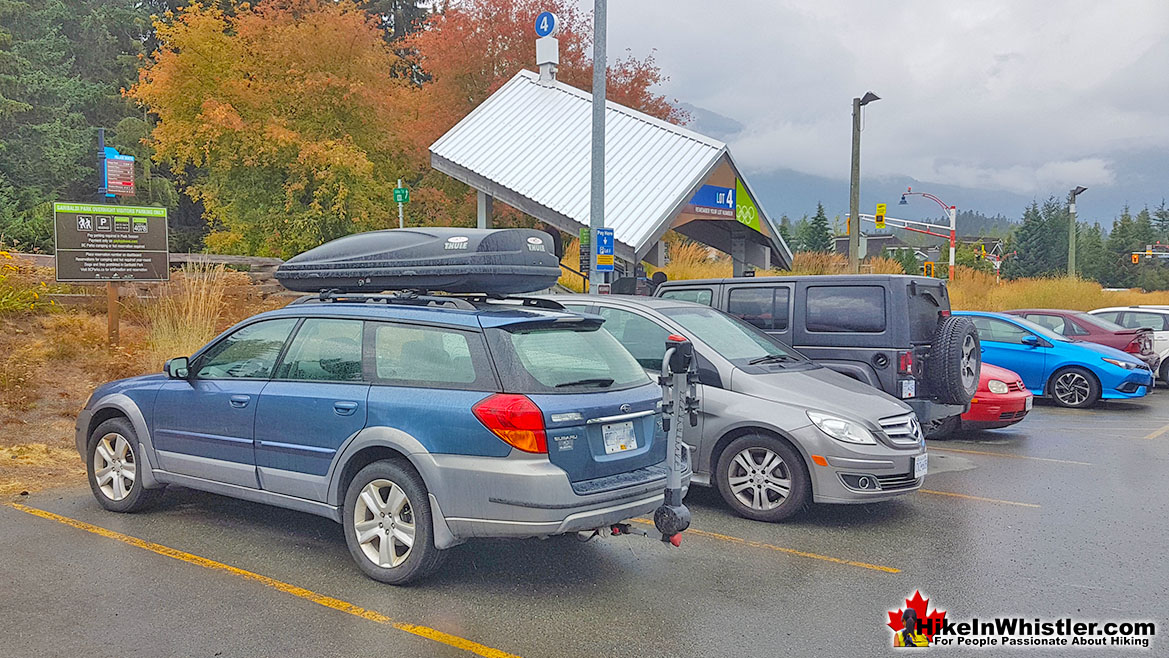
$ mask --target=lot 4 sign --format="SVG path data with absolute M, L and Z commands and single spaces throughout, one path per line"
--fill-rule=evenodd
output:
M 166 208 L 70 203 L 54 203 L 57 281 L 160 281 L 169 279 L 168 230 Z

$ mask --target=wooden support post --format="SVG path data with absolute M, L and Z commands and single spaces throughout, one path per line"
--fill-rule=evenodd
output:
M 107 284 L 107 321 L 108 339 L 110 345 L 117 345 L 119 341 L 119 325 L 120 321 L 119 284 L 110 280 Z

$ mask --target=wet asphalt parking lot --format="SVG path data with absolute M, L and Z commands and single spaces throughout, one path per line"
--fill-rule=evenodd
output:
M 36 493 L 0 506 L 0 653 L 7 656 L 286 656 L 290 655 L 505 656 L 665 656 L 888 655 L 892 640 L 886 616 L 918 589 L 954 619 L 1016 615 L 1027 617 L 1169 621 L 1169 570 L 1165 565 L 1169 518 L 1169 392 L 1159 390 L 1141 402 L 1109 403 L 1088 411 L 1064 410 L 1041 403 L 1016 427 L 931 443 L 930 470 L 923 490 L 892 502 L 859 506 L 817 506 L 789 524 L 768 525 L 732 516 L 713 490 L 694 488 L 687 500 L 695 521 L 678 549 L 638 536 L 579 542 L 570 537 L 524 541 L 473 541 L 453 549 L 438 575 L 419 585 L 399 589 L 368 580 L 352 565 L 339 526 L 318 517 L 183 489 L 170 488 L 158 508 L 131 516 L 104 512 L 84 486 Z M 1169 653 L 1169 639 L 1161 637 L 1145 655 Z M 1024 655 L 1066 655 L 1069 650 L 1028 650 Z M 1075 655 L 1113 655 L 1115 650 L 1087 649 Z

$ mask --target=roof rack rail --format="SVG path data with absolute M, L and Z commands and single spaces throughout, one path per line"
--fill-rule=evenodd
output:
M 521 306 L 526 306 L 540 308 L 550 310 L 565 310 L 565 307 L 557 301 L 543 298 L 531 297 L 520 295 L 511 295 L 477 294 L 474 293 L 470 294 L 457 294 L 452 296 L 472 302 L 476 302 L 485 303 L 497 301 L 519 301 Z
M 336 289 L 323 289 L 317 296 L 305 295 L 295 300 L 289 305 L 302 304 L 338 302 L 381 302 L 389 304 L 418 305 L 422 306 L 437 305 L 447 305 L 462 310 L 476 310 L 475 306 L 467 300 L 454 296 L 438 296 L 428 295 L 423 291 L 406 290 L 388 294 L 380 293 L 351 293 Z

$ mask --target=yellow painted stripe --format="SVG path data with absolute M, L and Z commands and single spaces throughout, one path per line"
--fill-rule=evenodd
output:
M 104 537 L 118 541 L 171 558 L 210 569 L 225 572 L 275 589 L 329 608 L 378 623 L 389 625 L 399 630 L 487 658 L 520 658 L 512 654 L 425 626 L 395 621 L 384 615 L 336 598 L 328 596 L 265 576 L 206 558 L 161 545 L 50 512 L 11 502 L 11 507 L 35 516 L 54 521 Z
M 717 533 L 692 528 L 685 531 L 683 535 L 693 535 L 761 549 L 769 550 L 796 556 L 883 572 L 888 573 L 900 573 L 901 569 L 839 558 L 793 549 Z M 649 519 L 639 518 L 633 521 L 653 526 L 653 522 Z
M 1009 454 L 1000 452 L 950 448 L 941 448 L 930 446 L 928 452 L 948 452 L 983 455 L 1007 458 L 1050 462 L 1067 464 L 1091 466 L 1091 463 L 1079 461 L 1037 457 L 1030 456 Z
M 921 493 L 954 497 L 977 501 L 1001 504 L 1033 508 L 1040 508 L 1041 506 L 1037 504 L 1019 502 L 975 496 L 957 493 L 920 489 Z
M 1169 423 L 1155 430 L 1144 437 L 1144 439 L 1149 440 L 1155 439 L 1169 432 Z

